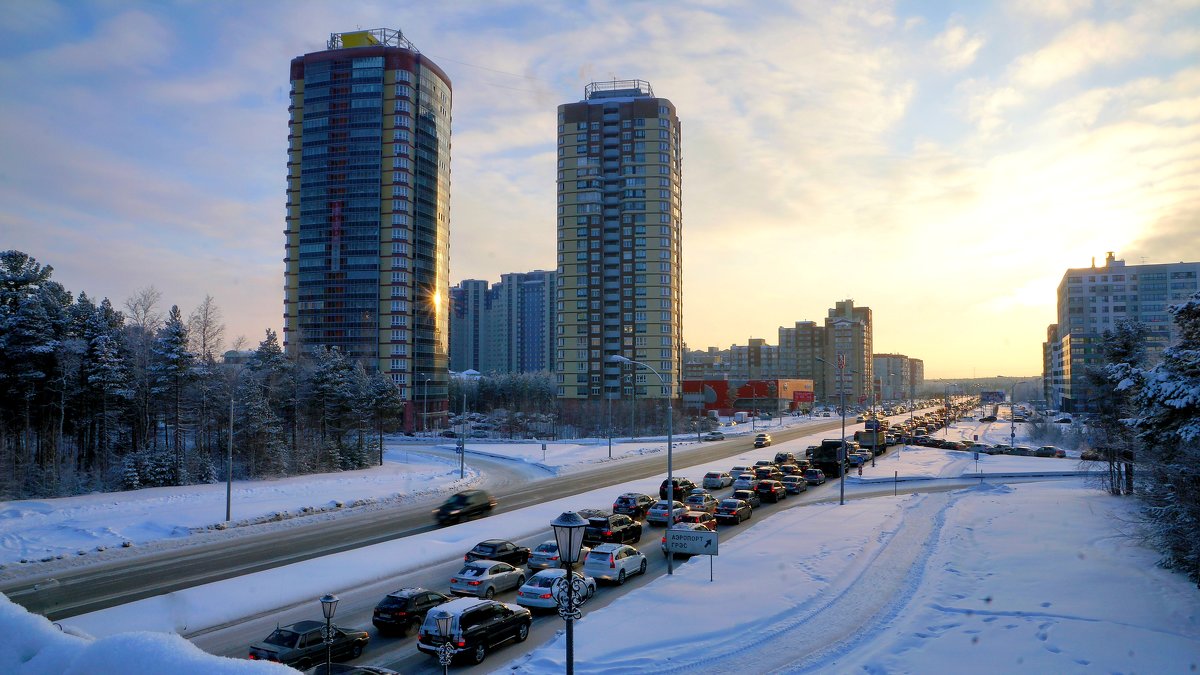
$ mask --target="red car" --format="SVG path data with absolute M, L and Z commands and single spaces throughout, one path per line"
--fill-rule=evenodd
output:
M 712 513 L 700 511 L 689 511 L 682 516 L 680 523 L 694 523 L 702 525 L 711 531 L 715 531 L 717 527 L 717 521 L 715 515 Z

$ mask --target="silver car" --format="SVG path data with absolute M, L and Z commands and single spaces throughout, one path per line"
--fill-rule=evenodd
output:
M 583 569 L 584 576 L 590 576 L 596 579 L 610 581 L 622 585 L 629 576 L 645 573 L 647 566 L 646 557 L 634 547 L 622 544 L 602 544 L 592 549 L 585 561 Z
M 732 486 L 734 490 L 740 490 L 744 489 L 749 490 L 753 490 L 758 481 L 754 473 L 750 472 L 739 474 Z
M 532 570 L 556 569 L 562 567 L 556 541 L 549 540 L 540 544 L 532 550 L 527 565 Z M 578 564 L 580 564 L 590 550 L 588 546 L 582 546 Z
M 557 607 L 557 603 L 553 595 L 553 585 L 556 580 L 564 578 L 566 570 L 560 569 L 547 569 L 537 573 L 518 589 L 516 601 L 517 604 L 528 608 L 553 609 Z M 583 576 L 586 598 L 590 598 L 595 593 L 597 585 L 595 578 Z M 579 578 L 578 572 L 575 577 Z
M 670 522 L 677 522 L 688 509 L 682 502 L 678 501 L 673 502 L 674 508 L 669 507 L 667 500 L 660 500 L 653 505 L 647 513 L 646 520 L 649 523 L 667 524 Z
M 486 560 L 476 560 L 465 564 L 461 570 L 450 579 L 450 592 L 456 595 L 474 596 L 490 599 L 498 592 L 517 588 L 524 584 L 526 578 L 523 571 L 505 562 Z

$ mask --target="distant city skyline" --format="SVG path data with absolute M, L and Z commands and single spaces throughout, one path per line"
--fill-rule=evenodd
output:
M 1200 213 L 1188 188 L 1200 182 L 1195 146 L 1200 133 L 1200 8 L 1169 2 L 1115 4 L 1082 0 L 983 2 L 949 8 L 942 3 L 732 2 L 724 5 L 464 3 L 352 7 L 330 2 L 107 3 L 41 1 L 8 6 L 0 21 L 0 246 L 19 249 L 56 268 L 54 278 L 73 292 L 108 298 L 119 308 L 142 287 L 159 288 L 164 312 L 175 303 L 187 314 L 210 294 L 225 315 L 227 347 L 237 335 L 258 343 L 267 328 L 281 331 L 290 58 L 322 49 L 330 33 L 373 28 L 398 29 L 448 73 L 454 95 L 449 283 L 555 267 L 556 107 L 596 80 L 645 79 L 677 107 L 683 137 L 682 332 L 690 350 L 776 340 L 778 327 L 821 319 L 832 302 L 848 299 L 873 310 L 874 350 L 923 357 L 929 379 L 1040 374 L 1046 326 L 1056 320 L 1056 289 L 1064 273 L 1114 253 L 1131 264 L 1200 260 Z

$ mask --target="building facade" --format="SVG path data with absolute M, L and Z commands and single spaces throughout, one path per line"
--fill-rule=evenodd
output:
M 483 372 L 486 344 L 486 319 L 491 302 L 488 282 L 484 280 L 466 279 L 450 289 L 450 342 L 449 367 L 452 371 L 461 372 L 472 370 Z
M 873 354 L 873 366 L 875 373 L 875 380 L 877 388 L 876 395 L 880 401 L 897 401 L 911 398 L 911 388 L 909 383 L 910 371 L 909 357 L 899 354 Z
M 1100 342 L 1105 331 L 1112 331 L 1120 321 L 1134 321 L 1142 324 L 1147 330 L 1146 351 L 1151 363 L 1159 358 L 1163 350 L 1176 339 L 1176 328 L 1167 309 L 1170 304 L 1185 300 L 1197 292 L 1200 273 L 1200 262 L 1128 265 L 1109 252 L 1102 267 L 1068 269 L 1059 284 L 1057 296 L 1057 323 L 1048 328 L 1048 341 L 1043 344 L 1044 364 L 1043 378 L 1047 402 L 1052 408 L 1073 412 L 1089 411 L 1091 397 L 1087 383 L 1087 368 L 1101 363 Z
M 808 379 L 814 381 L 814 394 L 817 400 L 825 400 L 824 368 L 817 357 L 824 358 L 825 328 L 813 321 L 796 321 L 792 327 L 782 327 L 778 329 L 780 357 L 781 364 L 785 371 L 780 377 Z
M 434 416 L 445 414 L 447 391 L 451 82 L 445 73 L 394 29 L 377 29 L 331 34 L 326 50 L 307 54 L 291 60 L 291 80 L 286 229 L 284 343 L 290 353 L 336 348 L 371 370 L 387 374 L 407 401 L 406 428 L 419 424 L 411 410 L 428 409 Z
M 873 364 L 872 317 L 870 307 L 854 307 L 853 299 L 835 302 L 835 307 L 830 309 L 825 321 L 824 389 L 827 403 L 837 403 L 844 393 L 845 401 L 849 404 L 862 404 L 870 402 L 870 383 L 873 377 Z M 844 368 L 835 367 L 844 356 Z
M 555 369 L 559 399 L 579 401 L 630 398 L 678 398 L 682 361 L 682 242 L 680 122 L 672 102 L 655 96 L 648 82 L 635 79 L 589 83 L 581 101 L 558 107 L 557 240 L 558 285 L 555 301 Z M 628 385 L 621 379 L 631 366 L 611 361 L 614 354 L 647 364 L 661 375 L 662 382 L 645 368 L 636 368 Z

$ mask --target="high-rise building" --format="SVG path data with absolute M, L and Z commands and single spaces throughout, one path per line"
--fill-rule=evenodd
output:
M 1166 309 L 1171 303 L 1185 300 L 1197 292 L 1200 262 L 1128 265 L 1109 251 L 1103 267 L 1077 268 L 1068 269 L 1059 284 L 1057 296 L 1057 321 L 1048 332 L 1048 341 L 1057 340 L 1059 345 L 1043 344 L 1045 390 L 1050 407 L 1077 413 L 1090 410 L 1090 394 L 1087 382 L 1087 367 L 1101 363 L 1100 344 L 1104 331 L 1112 331 L 1121 320 L 1141 323 L 1147 329 L 1146 352 L 1151 363 L 1159 358 L 1163 350 L 1177 338 L 1175 325 Z
M 910 372 L 909 357 L 901 354 L 873 354 L 873 365 L 877 387 L 876 394 L 879 400 L 892 401 L 910 398 L 910 391 L 909 380 Z
M 796 321 L 793 327 L 782 327 L 778 328 L 781 365 L 783 369 L 782 377 L 812 380 L 814 384 L 814 395 L 817 401 L 825 400 L 825 384 L 823 376 L 824 368 L 816 357 L 824 357 L 825 328 L 812 321 Z
M 450 359 L 451 369 L 460 372 L 471 369 L 484 373 L 510 373 L 548 371 L 552 368 L 551 352 L 553 323 L 552 303 L 556 276 L 554 272 L 538 270 L 526 273 L 511 273 L 502 275 L 501 282 L 489 288 L 486 281 L 465 280 L 450 290 L 452 309 L 450 318 L 451 348 Z
M 861 404 L 869 402 L 871 393 L 869 384 L 873 378 L 872 314 L 869 307 L 854 307 L 853 300 L 837 301 L 825 320 L 825 352 L 824 361 L 829 365 L 824 368 L 826 401 L 836 403 L 843 393 L 847 403 Z M 840 363 L 845 363 L 843 368 L 835 367 Z
M 917 393 L 924 385 L 924 367 L 923 360 L 909 357 L 909 362 L 908 380 L 909 390 L 908 395 L 910 399 L 916 398 Z
M 331 34 L 326 49 L 292 59 L 286 230 L 284 340 L 289 352 L 335 347 L 373 371 L 387 373 L 407 401 L 406 428 L 445 415 L 447 391 L 451 85 L 449 77 L 396 30 L 378 29 Z
M 648 81 L 616 80 L 587 84 L 582 101 L 558 106 L 557 242 L 558 246 L 558 284 L 555 308 L 555 368 L 560 399 L 578 401 L 623 398 L 678 398 L 682 362 L 681 239 L 681 162 L 680 123 L 672 102 L 655 96 Z M 637 367 L 630 386 L 622 385 L 623 366 L 610 360 L 614 354 L 647 364 L 661 375 L 663 384 L 648 370 Z

